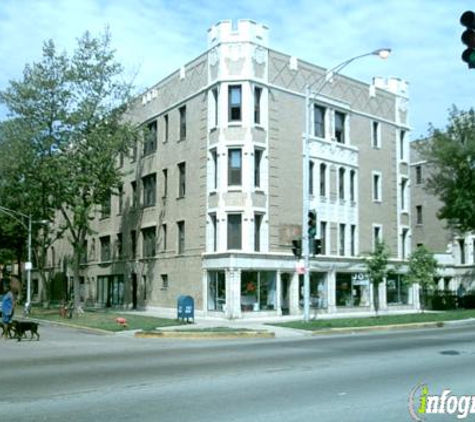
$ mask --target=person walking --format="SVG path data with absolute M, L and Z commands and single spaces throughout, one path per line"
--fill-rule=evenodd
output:
M 6 292 L 3 296 L 2 303 L 2 312 L 3 334 L 6 339 L 9 332 L 9 327 L 11 324 L 14 313 L 15 303 L 15 298 L 12 290 L 10 285 L 5 285 Z

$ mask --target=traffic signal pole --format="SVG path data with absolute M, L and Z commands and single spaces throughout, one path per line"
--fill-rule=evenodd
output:
M 312 103 L 311 99 L 316 97 L 331 80 L 336 75 L 349 64 L 354 61 L 361 58 L 372 55 L 376 55 L 382 59 L 386 59 L 392 51 L 388 48 L 381 48 L 370 52 L 356 56 L 344 61 L 325 73 L 322 77 L 318 78 L 314 83 L 305 85 L 305 123 L 304 132 L 302 140 L 302 153 L 303 157 L 302 176 L 302 241 L 302 257 L 304 266 L 303 270 L 304 284 L 303 300 L 304 298 L 303 315 L 304 322 L 308 322 L 310 318 L 310 287 L 309 252 L 309 214 L 310 206 L 309 183 L 310 147 L 311 121 L 311 109 Z M 320 85 L 312 92 L 312 87 L 320 82 Z M 316 226 L 319 223 L 315 221 Z
M 305 132 L 303 138 L 303 175 L 302 179 L 303 187 L 302 227 L 302 253 L 304 268 L 304 273 L 303 275 L 304 281 L 303 285 L 304 289 L 303 296 L 304 302 L 303 311 L 304 321 L 308 323 L 310 315 L 310 285 L 309 262 L 309 236 L 308 232 L 309 196 L 309 167 L 310 163 L 309 152 L 310 122 L 310 91 L 311 87 L 307 83 L 305 90 Z

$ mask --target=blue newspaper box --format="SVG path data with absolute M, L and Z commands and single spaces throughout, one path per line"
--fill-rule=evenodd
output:
M 191 318 L 194 323 L 194 299 L 190 296 L 181 295 L 183 296 L 179 296 L 177 303 L 177 319 L 180 320 L 181 318 L 184 322 L 185 318 L 188 323 Z

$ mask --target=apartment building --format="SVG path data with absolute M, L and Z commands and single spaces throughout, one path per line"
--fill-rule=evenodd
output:
M 458 291 L 460 286 L 462 292 L 475 289 L 475 279 L 474 275 L 475 265 L 475 235 L 471 233 L 458 233 L 448 227 L 445 221 L 438 219 L 437 214 L 442 205 L 440 201 L 425 188 L 425 181 L 431 170 L 426 160 L 421 157 L 417 149 L 417 145 L 422 142 L 431 142 L 427 139 L 423 139 L 410 144 L 411 156 L 411 177 L 412 185 L 411 189 L 413 248 L 423 244 L 434 253 L 440 265 L 437 286 L 440 290 L 447 290 Z
M 125 174 L 122 190 L 98 211 L 93 226 L 96 233 L 87 239 L 87 251 L 82 268 L 82 298 L 96 305 L 154 309 L 166 316 L 176 315 L 176 301 L 181 294 L 194 297 L 196 315 L 229 318 L 243 318 L 302 314 L 303 282 L 298 263 L 290 248 L 293 240 L 301 237 L 303 199 L 302 172 L 302 140 L 305 130 L 305 87 L 325 79 L 326 69 L 269 48 L 268 27 L 250 20 L 240 20 L 234 27 L 231 21 L 221 21 L 208 30 L 208 50 L 134 100 L 128 116 L 144 133 L 143 139 L 120 163 Z M 364 273 L 364 256 L 373 249 L 376 239 L 384 239 L 391 251 L 391 264 L 403 263 L 411 249 L 408 84 L 396 78 L 376 78 L 369 84 L 336 74 L 310 102 L 310 183 L 305 189 L 316 217 L 316 237 L 321 239 L 322 254 L 310 257 L 310 299 L 312 312 L 325 313 L 372 312 L 373 294 L 378 294 L 381 311 L 418 307 L 416 288 L 404 286 L 399 275 L 394 275 L 374 293 Z M 70 271 L 64 263 L 64 246 L 57 244 L 51 254 L 50 265 L 68 276 Z

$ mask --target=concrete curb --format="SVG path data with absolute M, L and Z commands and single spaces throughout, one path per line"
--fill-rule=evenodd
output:
M 414 323 L 387 325 L 368 326 L 364 327 L 332 328 L 316 330 L 311 330 L 311 335 L 341 334 L 360 332 L 385 331 L 398 330 L 432 328 L 441 328 L 445 326 L 446 322 L 441 321 L 439 322 Z
M 255 338 L 275 338 L 275 332 L 265 331 L 236 331 L 224 332 L 182 331 L 176 330 L 178 331 L 139 331 L 134 334 L 134 338 L 157 338 L 188 339 L 232 339 Z

